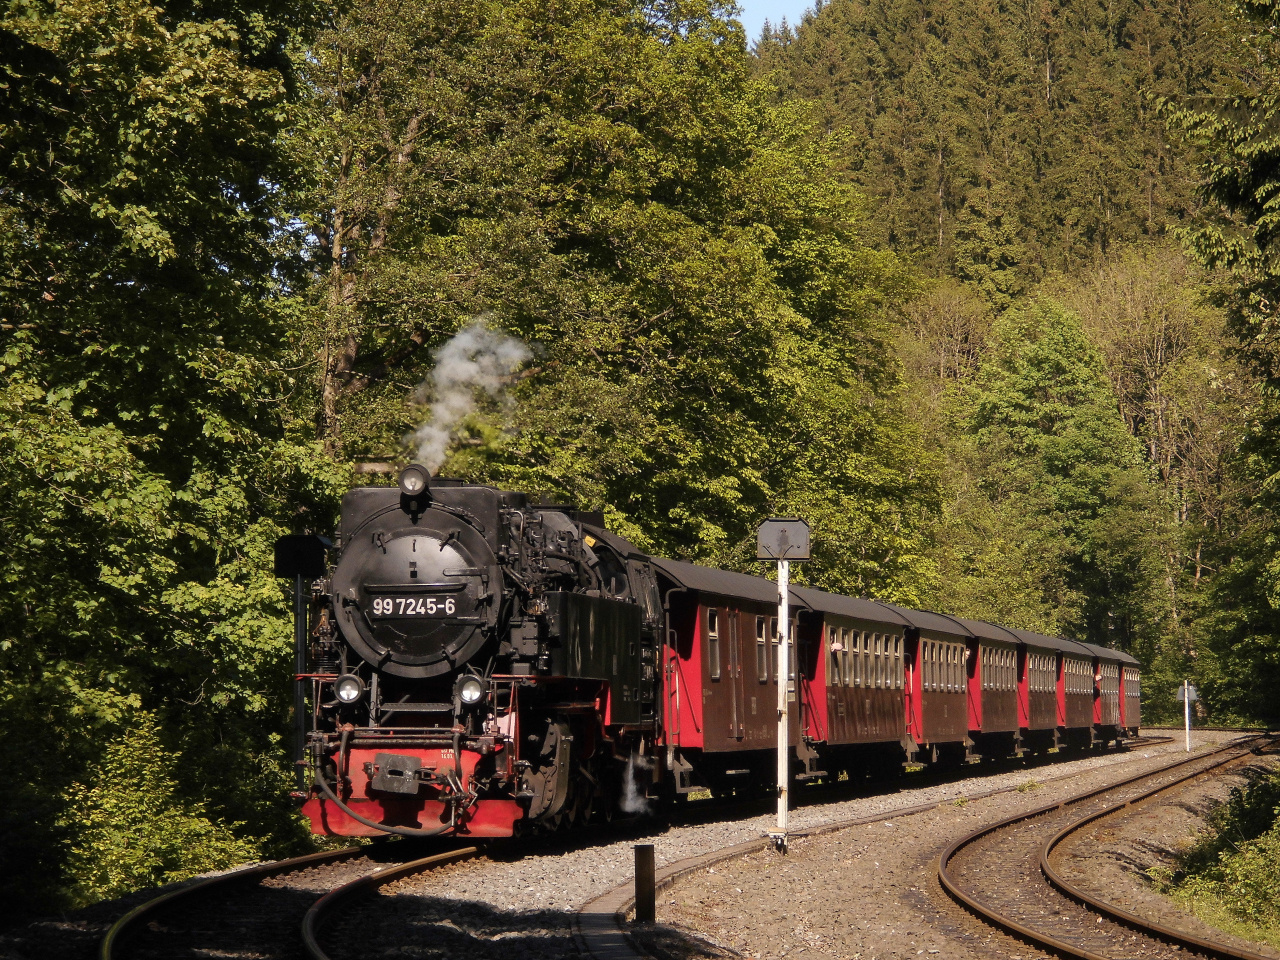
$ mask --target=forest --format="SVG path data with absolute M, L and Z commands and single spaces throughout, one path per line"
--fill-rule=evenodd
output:
M 65 909 L 198 872 L 303 850 L 310 842 L 290 802 L 291 631 L 286 585 L 272 576 L 272 543 L 284 532 L 330 532 L 342 492 L 413 456 L 414 433 L 439 399 L 431 373 L 443 344 L 468 327 L 515 338 L 520 362 L 498 392 L 478 392 L 442 448 L 443 473 L 602 509 L 612 530 L 659 554 L 755 572 L 754 529 L 768 515 L 802 515 L 813 526 L 815 558 L 797 573 L 805 583 L 1118 646 L 1144 662 L 1144 718 L 1173 718 L 1176 686 L 1188 677 L 1201 689 L 1198 723 L 1236 724 L 1275 718 L 1280 668 L 1280 131 L 1280 5 L 1270 0 L 1056 0 L 1018 5 L 927 0 L 833 0 L 749 39 L 730 4 L 700 0 L 6 0 L 0 32 L 0 530 L 0 758 L 18 775 L 0 812 L 0 887 L 13 919 Z

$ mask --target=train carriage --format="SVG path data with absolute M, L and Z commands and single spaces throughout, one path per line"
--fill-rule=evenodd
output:
M 803 634 L 809 629 L 818 640 L 819 660 L 811 702 L 813 706 L 809 734 L 813 740 L 824 744 L 838 767 L 847 770 L 851 765 L 847 748 L 859 745 L 879 744 L 893 746 L 900 762 L 902 745 L 906 742 L 906 719 L 903 704 L 906 676 L 905 618 L 885 605 L 869 600 L 845 597 L 799 586 L 792 591 L 808 610 L 801 620 Z
M 1018 685 L 1018 703 L 1020 735 L 1024 744 L 1033 749 L 1046 749 L 1059 743 L 1059 727 L 1064 726 L 1059 709 L 1058 686 L 1061 658 L 1068 655 L 1078 664 L 1083 662 L 1080 645 L 1071 641 L 1023 630 L 1011 629 L 1020 641 Z M 1073 700 L 1073 707 L 1081 707 Z
M 1094 698 L 1092 716 L 1093 737 L 1095 741 L 1105 743 L 1119 738 L 1123 727 L 1123 709 L 1121 689 L 1121 672 L 1125 661 L 1133 658 L 1117 651 L 1091 644 L 1081 643 L 1091 655 L 1092 678 Z
M 1064 647 L 1059 653 L 1056 683 L 1057 709 L 1057 725 L 1069 741 L 1078 741 L 1092 729 L 1094 710 L 1094 690 L 1092 653 L 1081 644 L 1063 640 Z
M 994 750 L 1004 753 L 1016 750 L 1019 731 L 1017 673 L 1019 657 L 1019 638 L 1005 628 L 982 621 L 954 618 L 974 636 L 969 642 L 967 652 L 967 703 L 969 736 L 977 744 L 979 754 Z
M 766 754 L 777 744 L 779 646 L 777 585 L 766 579 L 654 557 L 668 612 L 668 637 L 664 652 L 665 697 L 662 711 L 669 764 L 680 773 L 677 791 L 683 794 L 702 786 L 718 791 L 760 778 L 771 761 Z M 812 690 L 815 677 L 807 643 L 797 642 L 794 648 L 801 653 L 791 661 L 789 697 L 795 702 L 797 661 L 801 662 L 802 689 Z M 796 744 L 808 719 L 800 709 L 790 713 L 791 741 Z M 793 604 L 792 637 L 797 635 L 799 605 Z
M 1131 736 L 1136 736 L 1140 728 L 1141 718 L 1141 691 L 1140 666 L 1135 657 L 1115 651 L 1122 662 L 1120 678 L 1121 695 L 1120 699 L 1122 728 Z
M 956 746 L 961 752 L 968 748 L 967 679 L 967 648 L 973 636 L 954 618 L 932 612 L 902 608 L 892 604 L 882 605 L 902 617 L 909 624 L 905 630 L 906 668 L 904 708 L 908 733 L 915 748 L 928 748 L 931 756 Z

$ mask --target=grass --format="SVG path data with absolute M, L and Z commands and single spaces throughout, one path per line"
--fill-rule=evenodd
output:
M 1228 800 L 1209 812 L 1206 828 L 1191 847 L 1179 857 L 1176 871 L 1151 871 L 1158 888 L 1201 919 L 1225 931 L 1250 940 L 1280 947 L 1280 770 L 1256 777 L 1246 788 L 1233 790 Z

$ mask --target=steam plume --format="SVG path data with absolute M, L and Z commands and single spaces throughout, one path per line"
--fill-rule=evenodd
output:
M 415 459 L 434 475 L 442 464 L 455 429 L 474 410 L 477 389 L 494 398 L 501 398 L 508 378 L 517 367 L 531 356 L 529 348 L 522 342 L 490 327 L 484 317 L 479 317 L 436 351 L 434 368 L 429 379 L 419 387 L 419 398 L 424 402 L 431 398 L 430 417 L 412 435 L 417 451 Z
M 648 771 L 652 769 L 652 761 L 633 752 L 628 760 L 623 783 L 623 793 L 620 799 L 620 806 L 623 812 L 630 814 L 647 814 L 651 812 L 651 805 L 649 801 L 644 795 L 638 782 L 637 771 Z

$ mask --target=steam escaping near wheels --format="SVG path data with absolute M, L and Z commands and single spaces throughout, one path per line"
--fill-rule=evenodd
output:
M 528 346 L 521 341 L 491 327 L 486 317 L 480 316 L 436 351 L 434 368 L 429 378 L 417 387 L 416 400 L 423 404 L 430 403 L 430 418 L 405 440 L 416 448 L 415 459 L 435 475 L 444 461 L 454 430 L 474 410 L 477 389 L 496 400 L 505 400 L 505 388 L 512 373 L 533 355 Z
M 620 808 L 624 813 L 638 815 L 648 815 L 653 811 L 652 802 L 646 797 L 644 789 L 637 783 L 637 771 L 651 772 L 653 764 L 651 759 L 632 752 L 627 762 L 622 793 L 620 800 Z

